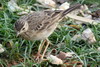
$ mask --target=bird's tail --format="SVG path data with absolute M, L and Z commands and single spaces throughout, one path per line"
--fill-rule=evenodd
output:
M 81 6 L 81 4 L 76 4 L 76 5 L 71 7 L 67 9 L 62 11 L 63 10 L 57 10 L 53 11 L 53 14 L 51 16 L 51 20 L 49 21 L 51 21 L 48 26 L 49 26 L 49 27 L 55 23 L 60 22 L 64 17 L 65 16 L 69 13 L 75 10 L 75 9 L 79 9 Z
M 79 9 L 81 6 L 81 4 L 76 4 L 76 5 L 71 7 L 67 9 L 62 12 L 62 16 L 60 17 L 63 17 L 69 13 L 76 9 Z

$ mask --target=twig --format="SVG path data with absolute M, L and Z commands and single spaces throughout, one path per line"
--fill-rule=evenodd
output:
M 95 24 L 99 24 L 98 23 L 94 21 L 96 20 L 88 19 L 83 17 L 70 14 L 67 14 L 66 18 L 69 17 L 73 19 L 81 21 L 85 23 Z

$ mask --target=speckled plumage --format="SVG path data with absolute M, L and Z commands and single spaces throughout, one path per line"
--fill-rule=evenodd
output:
M 75 6 L 63 11 L 63 10 L 48 11 L 41 11 L 30 13 L 27 15 L 25 15 L 19 18 L 15 24 L 15 27 L 16 31 L 20 33 L 20 35 L 26 39 L 31 40 L 39 40 L 44 39 L 50 36 L 51 33 L 52 35 L 52 33 L 56 28 L 59 23 L 58 22 L 62 20 L 62 17 L 63 19 L 65 15 L 78 8 L 82 5 L 79 4 Z M 25 29 L 25 31 L 23 27 L 27 28 Z

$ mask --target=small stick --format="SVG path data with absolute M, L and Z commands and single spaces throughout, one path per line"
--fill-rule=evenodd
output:
M 70 14 L 66 14 L 68 15 L 64 17 L 67 17 L 65 18 L 69 17 L 73 19 L 81 21 L 87 23 L 94 24 L 98 24 L 94 21 L 96 20 L 88 19 L 83 17 Z

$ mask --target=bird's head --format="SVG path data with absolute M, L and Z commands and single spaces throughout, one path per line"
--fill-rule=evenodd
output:
M 28 22 L 27 21 L 23 19 L 20 19 L 16 21 L 15 25 L 15 29 L 17 33 L 17 37 L 18 36 L 27 31 L 28 29 Z

